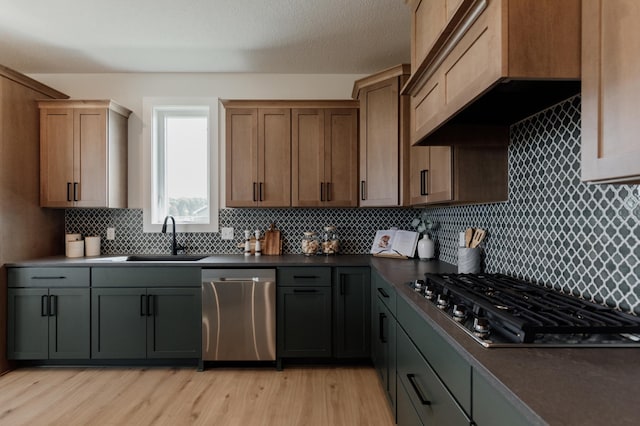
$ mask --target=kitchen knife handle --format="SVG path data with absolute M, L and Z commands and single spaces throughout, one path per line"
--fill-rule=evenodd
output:
M 261 182 L 259 184 L 259 201 L 264 201 L 263 194 L 264 196 L 264 184 L 265 183 Z
M 78 201 L 78 183 L 76 182 L 74 182 L 73 187 L 73 201 Z
M 146 309 L 146 296 L 144 295 L 140 295 L 140 316 L 147 316 Z
M 69 182 L 67 182 L 67 200 L 68 202 L 72 201 L 71 198 L 71 183 Z
M 41 316 L 49 316 L 49 315 L 48 308 L 49 310 L 48 301 L 48 297 L 47 295 L 43 295 L 42 297 L 41 295 Z
M 50 295 L 48 301 L 48 311 L 49 316 L 56 316 L 57 314 L 57 296 L 53 295 Z
M 257 199 L 257 183 L 255 182 L 253 182 L 253 201 L 255 202 L 259 201 Z
M 364 201 L 366 199 L 365 194 L 365 182 L 363 179 L 361 182 L 361 200 Z
M 327 182 L 326 185 L 326 201 L 331 201 L 331 182 Z
M 324 198 L 324 184 L 322 181 L 320 184 L 320 200 L 321 202 L 325 201 Z
M 424 397 L 421 392 L 414 380 L 416 375 L 411 373 L 406 375 L 419 400 L 422 405 L 430 406 L 431 402 L 425 398 Z
M 428 176 L 428 170 L 422 170 L 420 173 L 420 195 L 425 196 L 429 195 L 427 188 L 428 188 L 427 178 Z
M 377 288 L 377 290 L 384 298 L 388 298 L 390 297 L 388 293 L 382 288 Z
M 386 314 L 381 312 L 380 314 L 379 312 L 379 338 L 382 343 L 386 343 L 387 341 L 384 335 L 384 321 L 386 318 Z

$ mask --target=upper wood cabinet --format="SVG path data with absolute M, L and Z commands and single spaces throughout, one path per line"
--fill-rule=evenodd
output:
M 579 92 L 580 64 L 580 0 L 413 0 L 412 55 L 412 74 L 402 92 L 411 96 L 411 112 L 414 117 L 411 130 L 411 143 L 438 144 L 442 141 L 424 140 L 446 123 L 450 125 L 466 124 L 507 125 Z
M 226 206 L 231 207 L 288 207 L 291 203 L 290 177 L 291 159 L 291 137 L 290 133 L 291 119 L 290 110 L 285 108 L 226 108 Z
M 304 207 L 357 207 L 357 187 L 358 109 L 353 108 L 334 108 L 292 109 L 292 205 Z
M 427 146 L 411 147 L 411 205 L 450 204 L 464 204 L 506 201 L 508 197 L 508 149 L 506 144 L 502 145 L 463 144 L 452 146 Z
M 44 207 L 86 207 L 125 208 L 127 204 L 127 136 L 128 118 L 132 112 L 110 100 L 90 101 L 64 100 L 38 101 L 40 112 L 40 204 Z
M 360 142 L 359 146 L 360 166 L 360 184 L 359 205 L 365 207 L 380 207 L 409 205 L 409 142 L 408 135 L 409 123 L 408 98 L 400 96 L 400 89 L 409 75 L 409 65 L 401 65 L 356 81 L 352 96 L 360 101 Z
M 640 3 L 636 0 L 583 0 L 582 103 L 582 180 L 601 183 L 612 182 L 640 183 L 640 144 L 637 139 L 640 132 L 640 122 L 637 117 L 640 94 L 640 58 L 636 55 L 640 50 L 640 33 L 637 26 L 640 19 Z
M 357 101 L 291 101 L 279 100 L 265 101 L 224 100 L 223 104 L 226 111 L 225 127 L 226 153 L 226 206 L 231 207 L 318 207 L 348 207 L 357 205 Z

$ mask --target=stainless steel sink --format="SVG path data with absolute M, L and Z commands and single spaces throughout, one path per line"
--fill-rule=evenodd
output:
M 183 254 L 175 255 L 160 255 L 153 254 L 149 255 L 132 255 L 127 257 L 125 261 L 138 262 L 163 262 L 186 261 L 198 261 L 208 256 L 206 255 L 181 255 Z

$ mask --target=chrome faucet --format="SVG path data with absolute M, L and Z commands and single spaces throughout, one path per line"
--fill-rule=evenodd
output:
M 161 232 L 166 235 L 167 229 L 167 223 L 168 219 L 171 219 L 172 223 L 172 245 L 171 247 L 172 255 L 176 255 L 178 254 L 178 250 L 184 250 L 184 247 L 176 243 L 176 223 L 174 217 L 169 215 L 165 217 Z

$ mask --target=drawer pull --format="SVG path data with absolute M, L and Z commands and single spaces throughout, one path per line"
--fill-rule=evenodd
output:
M 49 316 L 56 316 L 57 314 L 57 296 L 55 295 L 50 295 L 48 301 L 48 312 Z
M 293 278 L 296 279 L 315 279 L 319 278 L 318 276 L 310 275 L 294 275 Z
M 314 289 L 294 289 L 293 292 L 296 293 L 315 293 L 319 291 L 315 289 Z
M 431 405 L 431 401 L 427 400 L 422 394 L 420 390 L 414 380 L 416 375 L 411 373 L 406 375 L 409 381 L 422 405 L 429 406 Z
M 48 297 L 47 295 L 43 295 L 42 297 L 41 295 L 41 316 L 49 316 L 49 308 Z
M 388 298 L 390 297 L 388 293 L 382 288 L 377 288 L 377 290 L 384 298 Z
M 32 276 L 31 279 L 36 280 L 45 280 L 62 279 L 66 279 L 66 276 Z

